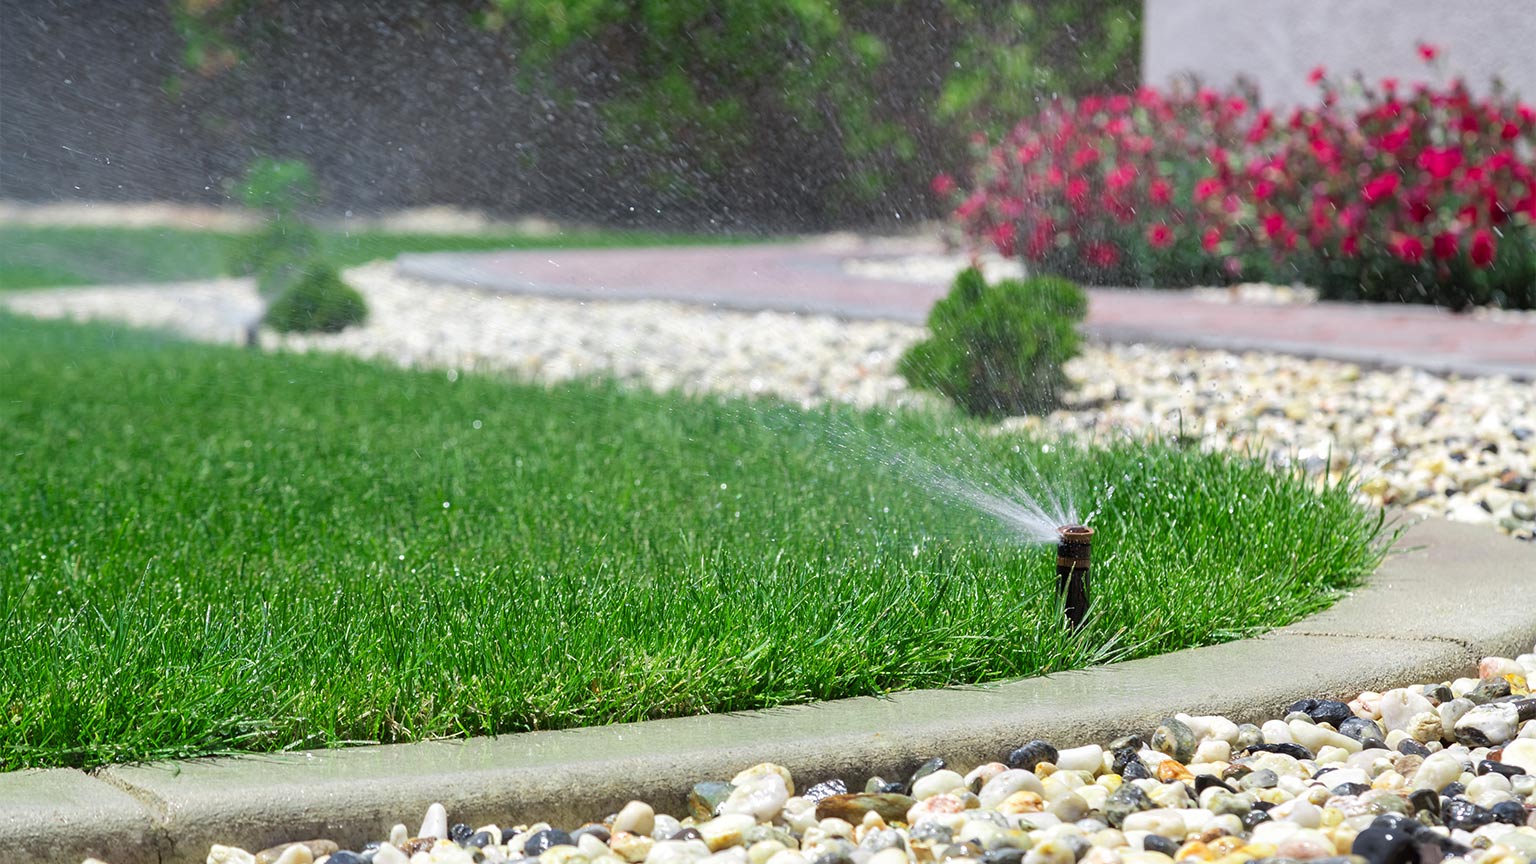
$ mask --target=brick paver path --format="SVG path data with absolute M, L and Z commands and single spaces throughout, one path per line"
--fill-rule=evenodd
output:
M 581 299 L 618 300 L 663 299 L 741 309 L 765 309 L 923 322 L 932 303 L 946 292 L 948 285 L 865 278 L 845 273 L 844 259 L 931 252 L 934 247 L 915 241 L 906 251 L 885 246 L 878 254 L 855 243 L 819 241 L 763 245 L 592 250 L 544 250 L 480 253 L 437 253 L 400 256 L 399 265 L 405 275 L 502 291 Z M 1446 373 L 1501 374 L 1536 381 L 1536 320 L 1491 320 L 1428 307 L 1348 304 L 1268 305 L 1211 302 L 1190 292 L 1089 289 L 1088 333 L 1101 339 L 1240 350 L 1265 350 L 1391 366 L 1413 366 Z

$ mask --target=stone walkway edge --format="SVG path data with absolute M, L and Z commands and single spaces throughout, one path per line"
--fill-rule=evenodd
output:
M 897 693 L 888 698 L 858 698 L 787 708 L 465 740 L 117 766 L 89 774 L 64 768 L 0 774 L 0 859 L 76 864 L 91 855 L 116 864 L 202 862 L 214 841 L 255 850 L 286 841 L 323 837 L 354 847 L 386 835 L 392 823 L 404 821 L 412 831 L 431 802 L 443 802 L 452 820 L 474 824 L 545 821 L 566 827 L 601 818 L 635 797 L 679 813 L 693 782 L 725 778 L 761 760 L 785 764 L 802 786 L 835 776 L 858 782 L 872 774 L 900 775 L 933 754 L 965 767 L 996 759 L 1031 737 L 1071 746 L 1147 730 L 1172 713 L 1222 714 L 1240 722 L 1262 718 L 1305 696 L 1351 697 L 1361 691 L 1472 675 L 1480 657 L 1528 652 L 1536 638 L 1536 558 L 1530 547 L 1477 526 L 1431 520 L 1412 525 L 1369 583 L 1321 614 L 1255 638 L 1094 668 L 986 686 Z

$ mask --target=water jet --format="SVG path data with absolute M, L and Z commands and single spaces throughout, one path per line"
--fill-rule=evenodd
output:
M 1082 524 L 1061 525 L 1058 529 L 1057 563 L 1058 594 L 1064 598 L 1063 606 L 1065 615 L 1070 625 L 1075 629 L 1080 628 L 1086 615 L 1089 603 L 1091 550 L 1094 529 Z

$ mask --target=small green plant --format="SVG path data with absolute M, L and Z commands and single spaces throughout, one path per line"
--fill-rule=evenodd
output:
M 316 202 L 318 197 L 312 170 L 305 161 L 293 159 L 275 159 L 268 157 L 259 157 L 251 162 L 242 179 L 235 185 L 234 194 L 246 207 L 268 211 L 279 217 L 291 216 L 295 212 Z
M 1058 406 L 1067 382 L 1062 366 L 1078 352 L 1079 340 L 1076 328 L 1086 314 L 1086 297 L 1074 283 L 1056 277 L 1037 277 L 1024 281 L 1007 279 L 989 287 L 979 270 L 971 267 L 958 276 L 950 293 L 934 305 L 929 317 L 930 338 L 914 345 L 902 356 L 898 369 L 912 386 L 942 393 L 974 416 L 995 417 L 1024 413 L 1043 414 Z
M 231 244 L 227 262 L 230 272 L 237 276 L 264 275 L 268 269 L 290 262 L 307 260 L 320 252 L 320 236 L 314 229 L 299 219 L 289 216 L 279 216 L 271 221 L 259 231 Z
M 338 332 L 350 325 L 363 322 L 367 315 L 366 303 L 360 294 L 343 280 L 335 268 L 323 262 L 311 261 L 297 278 L 268 307 L 263 323 L 280 332 Z

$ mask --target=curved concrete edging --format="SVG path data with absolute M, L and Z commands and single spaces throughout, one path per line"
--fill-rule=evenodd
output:
M 0 851 L 39 861 L 77 862 L 91 854 L 116 864 L 203 861 L 213 841 L 254 850 L 289 840 L 324 837 L 352 846 L 384 836 L 394 822 L 416 820 L 433 800 L 446 804 L 452 820 L 470 823 L 547 820 L 566 825 L 601 817 L 637 797 L 679 813 L 692 782 L 725 778 L 759 760 L 783 763 L 802 785 L 835 776 L 858 781 L 872 774 L 896 775 L 932 754 L 966 767 L 999 758 L 1012 746 L 1037 736 L 1066 747 L 1146 730 L 1172 712 L 1219 713 L 1237 720 L 1262 719 L 1302 696 L 1352 696 L 1361 691 L 1467 675 L 1482 656 L 1527 653 L 1536 641 L 1536 550 L 1487 528 L 1433 520 L 1414 525 L 1368 584 L 1323 613 L 1256 638 L 1090 669 L 981 687 L 919 691 L 770 710 L 491 738 L 107 768 L 94 776 L 64 769 L 0 774 Z

